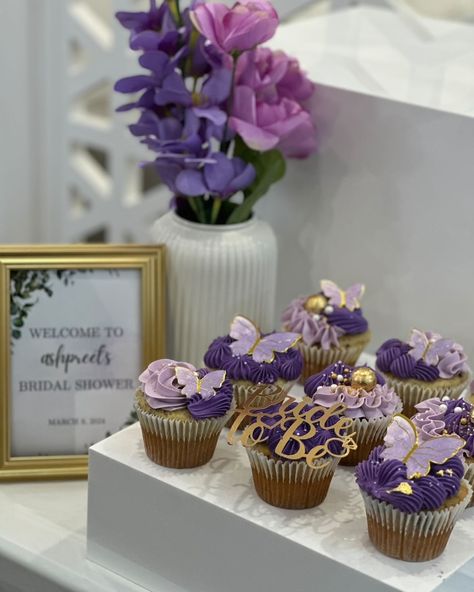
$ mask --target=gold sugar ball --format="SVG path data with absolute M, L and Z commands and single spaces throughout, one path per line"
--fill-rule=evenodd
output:
M 351 381 L 351 387 L 355 389 L 362 389 L 366 391 L 370 391 L 374 389 L 377 383 L 377 377 L 374 371 L 367 367 L 360 367 L 355 370 L 352 374 Z
M 324 295 L 320 294 L 314 294 L 316 295 L 309 296 L 304 305 L 305 310 L 309 312 L 314 314 L 318 314 L 322 312 L 327 305 L 328 301 Z

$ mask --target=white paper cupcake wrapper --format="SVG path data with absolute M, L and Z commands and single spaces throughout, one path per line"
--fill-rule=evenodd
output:
M 377 523 L 391 530 L 411 534 L 415 533 L 419 536 L 426 536 L 443 531 L 451 527 L 463 511 L 469 502 L 472 489 L 467 480 L 463 479 L 462 483 L 467 487 L 469 491 L 468 495 L 456 505 L 444 509 L 429 511 L 423 511 L 416 513 L 405 513 L 384 502 L 375 499 L 364 492 L 361 492 L 364 500 L 367 515 L 373 517 Z
M 302 342 L 298 342 L 298 347 L 303 356 L 304 361 L 304 365 L 301 382 L 304 382 L 308 377 L 321 371 L 340 360 L 349 365 L 355 365 L 357 361 L 370 339 L 370 333 L 368 332 L 366 341 L 359 340 L 355 343 L 349 343 L 345 344 L 325 350 L 317 346 L 309 346 Z
M 305 462 L 300 461 L 278 460 L 268 457 L 254 448 L 246 448 L 251 466 L 260 472 L 264 474 L 266 478 L 276 482 L 286 482 L 291 483 L 306 482 L 311 483 L 333 474 L 339 462 L 340 458 L 330 458 L 328 466 L 321 468 L 312 468 Z M 321 460 L 315 464 L 323 464 L 328 461 Z
M 401 399 L 404 406 L 405 410 L 410 410 L 416 413 L 415 405 L 431 398 L 442 398 L 446 396 L 452 399 L 459 398 L 469 382 L 470 375 L 466 374 L 465 381 L 451 386 L 448 380 L 446 385 L 435 386 L 429 383 L 417 383 L 406 380 L 398 379 L 392 376 L 385 376 L 388 385 L 394 389 Z
M 197 441 L 207 439 L 213 435 L 221 431 L 232 414 L 234 410 L 234 405 L 223 417 L 200 420 L 186 421 L 165 418 L 143 411 L 137 403 L 135 407 L 141 427 L 151 434 L 159 435 L 169 440 L 182 441 Z

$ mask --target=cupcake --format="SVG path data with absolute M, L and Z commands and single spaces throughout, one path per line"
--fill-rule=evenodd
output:
M 244 437 L 253 429 L 250 440 L 259 442 L 246 448 L 251 466 L 254 485 L 257 493 L 266 503 L 278 507 L 290 509 L 303 509 L 315 507 L 325 500 L 337 465 L 349 446 L 349 440 L 346 435 L 351 423 L 347 418 L 342 418 L 339 412 L 330 413 L 306 400 L 304 402 L 278 405 L 263 411 L 259 418 L 245 430 Z
M 298 349 L 294 347 L 301 337 L 296 333 L 276 333 L 262 334 L 251 321 L 241 316 L 236 316 L 232 322 L 229 335 L 216 338 L 209 347 L 204 357 L 204 362 L 207 367 L 213 370 L 225 370 L 227 378 L 233 383 L 235 404 L 239 409 L 244 405 L 256 385 L 274 385 L 279 388 L 275 390 L 276 394 L 281 389 L 287 393 L 299 378 L 301 374 L 303 363 L 302 357 Z M 269 401 L 265 399 L 263 406 L 267 406 Z M 258 407 L 259 401 L 255 398 L 255 406 Z M 246 426 L 245 421 L 241 427 Z
M 227 380 L 224 371 L 210 372 L 206 369 L 197 369 L 190 364 L 162 358 L 152 363 L 139 377 L 141 388 L 137 390 L 135 397 L 135 407 L 141 427 L 146 454 L 154 462 L 165 467 L 178 468 L 191 468 L 206 464 L 213 456 L 220 433 L 232 413 L 233 405 L 233 394 L 231 381 Z
M 402 408 L 402 404 L 394 389 L 388 386 L 382 376 L 366 366 L 356 368 L 346 365 L 339 361 L 322 372 L 309 378 L 306 382 L 304 388 L 306 395 L 310 397 L 315 404 L 328 408 L 338 403 L 342 403 L 345 407 L 344 415 L 353 420 L 352 428 L 355 433 L 354 439 L 357 444 L 357 449 L 350 451 L 349 455 L 340 460 L 342 465 L 353 466 L 367 459 L 372 449 L 382 444 L 387 428 L 395 414 L 399 413 Z
M 464 457 L 467 467 L 465 478 L 474 489 L 474 405 L 462 399 L 452 400 L 448 398 L 442 400 L 434 398 L 420 403 L 416 406 L 417 411 L 412 420 L 419 430 L 421 441 L 444 434 L 455 434 L 465 440 L 465 445 L 463 449 Z M 468 506 L 474 506 L 474 498 Z
M 327 280 L 321 280 L 321 292 L 308 296 L 294 299 L 284 311 L 282 317 L 284 330 L 299 333 L 302 338 L 298 345 L 304 359 L 304 365 L 302 375 L 302 383 L 310 376 L 318 373 L 337 361 L 341 360 L 350 365 L 355 365 L 360 355 L 370 341 L 370 334 L 367 321 L 363 315 L 359 301 L 363 294 L 365 289 L 362 284 L 356 284 L 344 292 L 332 282 Z
M 449 339 L 444 339 L 438 334 L 430 332 L 425 333 L 414 329 L 408 343 L 395 339 L 387 340 L 376 352 L 376 368 L 383 373 L 389 385 L 393 387 L 402 400 L 404 407 L 404 415 L 409 416 L 416 414 L 416 405 L 422 401 L 433 398 L 442 398 L 446 396 L 452 399 L 458 398 L 467 385 L 470 377 L 470 372 L 467 362 L 467 357 L 463 350 L 462 346 Z
M 409 419 L 397 414 L 387 430 L 384 445 L 374 449 L 367 460 L 357 465 L 355 474 L 365 505 L 369 537 L 376 548 L 385 555 L 407 561 L 427 561 L 435 558 L 443 552 L 456 521 L 469 502 L 472 495 L 471 485 L 464 478 L 464 463 L 459 454 L 465 444 L 464 440 L 455 435 L 445 435 L 422 440 L 418 429 Z

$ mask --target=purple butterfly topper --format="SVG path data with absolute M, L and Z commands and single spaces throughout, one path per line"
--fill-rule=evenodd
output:
M 254 361 L 258 363 L 270 363 L 274 360 L 275 352 L 283 353 L 295 345 L 300 339 L 301 335 L 297 333 L 284 332 L 280 333 L 273 333 L 263 337 L 257 327 L 248 319 L 242 316 L 238 315 L 234 319 L 231 325 L 230 335 L 235 341 L 229 345 L 233 354 L 239 356 L 247 354 L 251 354 Z
M 188 398 L 200 393 L 203 399 L 209 399 L 216 395 L 216 391 L 221 387 L 225 380 L 226 376 L 226 372 L 223 370 L 219 370 L 210 372 L 200 379 L 198 373 L 184 367 L 176 367 L 176 377 L 179 384 L 183 387 L 182 391 Z
M 454 347 L 454 341 L 449 339 L 442 338 L 439 334 L 419 331 L 419 330 L 413 328 L 409 343 L 412 348 L 408 353 L 416 360 L 422 359 L 429 365 L 437 365 L 441 357 L 444 357 Z
M 460 452 L 465 445 L 465 441 L 457 435 L 445 435 L 434 437 L 420 442 L 418 430 L 411 420 L 402 415 L 395 415 L 388 429 L 384 440 L 385 448 L 381 456 L 385 460 L 398 460 L 406 464 L 408 478 L 410 479 L 416 476 L 426 476 L 430 470 L 431 463 L 443 464 Z
M 353 285 L 345 291 L 341 289 L 333 282 L 329 280 L 321 280 L 321 289 L 323 293 L 328 299 L 330 305 L 341 307 L 345 307 L 351 311 L 360 308 L 360 301 L 365 291 L 365 285 L 358 283 Z

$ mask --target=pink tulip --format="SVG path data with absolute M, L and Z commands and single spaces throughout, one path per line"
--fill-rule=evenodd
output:
M 223 3 L 207 4 L 200 4 L 190 13 L 193 23 L 201 34 L 226 53 L 241 52 L 247 51 L 272 38 L 279 23 L 278 14 L 269 1 L 265 0 L 243 0 L 236 2 L 230 9 Z
M 305 158 L 316 149 L 316 132 L 309 109 L 310 100 L 314 92 L 314 85 L 301 70 L 297 61 L 282 52 L 273 52 L 267 48 L 261 48 L 240 57 L 237 66 L 232 116 L 229 121 L 230 127 L 241 136 L 247 145 L 255 150 L 262 151 L 278 149 L 286 156 L 296 158 Z

